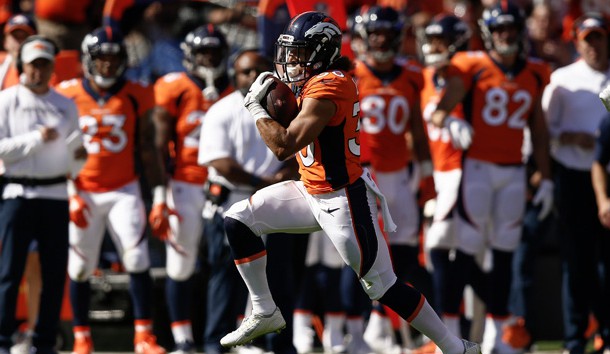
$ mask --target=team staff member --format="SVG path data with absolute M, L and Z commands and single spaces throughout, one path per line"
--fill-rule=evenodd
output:
M 68 269 L 70 280 L 70 298 L 74 316 L 74 354 L 91 354 L 93 347 L 90 333 L 88 313 L 91 292 L 88 279 L 96 268 L 105 228 L 107 228 L 114 241 L 124 266 L 130 277 L 129 289 L 134 310 L 134 351 L 138 354 L 165 354 L 165 350 L 156 343 L 156 339 L 152 332 L 152 280 L 149 273 L 150 263 L 147 240 L 144 236 L 145 212 L 135 168 L 137 152 L 141 160 L 148 183 L 154 187 L 164 184 L 159 155 L 154 148 L 154 129 L 150 115 L 154 105 L 154 93 L 152 88 L 126 81 L 123 76 L 127 61 L 127 55 L 122 36 L 116 31 L 108 27 L 101 27 L 88 34 L 83 41 L 83 66 L 87 75 L 81 80 L 72 80 L 62 83 L 58 90 L 76 103 L 79 111 L 79 125 L 83 133 L 88 156 L 86 163 L 75 181 L 79 191 L 71 197 L 70 251 Z M 167 225 L 167 220 L 151 226 L 154 232 L 155 226 Z M 167 209 L 166 204 L 159 204 L 158 209 Z
M 259 235 L 280 231 L 298 233 L 325 230 L 346 263 L 358 274 L 364 290 L 370 297 L 391 308 L 416 328 L 436 342 L 445 354 L 479 353 L 479 345 L 458 338 L 451 334 L 419 291 L 399 281 L 393 271 L 388 249 L 377 221 L 377 199 L 381 199 L 386 230 L 394 231 L 395 227 L 391 219 L 385 199 L 365 169 L 360 164 L 360 148 L 358 144 L 359 108 L 357 89 L 348 71 L 351 66 L 348 59 L 340 56 L 341 32 L 336 21 L 320 12 L 306 12 L 294 17 L 277 41 L 276 70 L 282 80 L 291 83 L 299 94 L 300 112 L 286 130 L 270 118 L 259 102 L 273 81 L 268 78 L 271 73 L 261 73 L 245 98 L 245 104 L 255 120 L 261 137 L 279 159 L 284 160 L 296 154 L 300 168 L 301 180 L 276 183 L 233 205 L 225 215 L 225 227 L 236 265 L 250 292 L 253 310 L 237 330 L 221 338 L 221 345 L 228 347 L 244 344 L 261 335 L 283 329 L 286 324 L 270 293 L 265 270 L 267 261 L 266 250 Z
M 558 228 L 562 247 L 562 291 L 565 349 L 571 354 L 581 354 L 585 352 L 587 341 L 585 336 L 589 315 L 593 311 L 599 322 L 605 348 L 610 347 L 610 304 L 604 292 L 604 279 L 600 276 L 599 263 L 608 248 L 599 247 L 608 239 L 597 216 L 596 197 L 592 184 L 591 167 L 596 158 L 595 149 L 595 137 L 606 112 L 598 100 L 598 93 L 610 79 L 609 27 L 607 21 L 597 13 L 588 13 L 577 19 L 573 27 L 574 43 L 581 58 L 572 64 L 556 70 L 551 77 L 550 83 L 544 91 L 543 106 L 548 121 L 551 138 L 551 153 L 555 162 L 557 193 Z
M 54 67 L 54 60 L 57 50 L 55 44 L 45 37 L 31 36 L 22 46 L 19 57 L 22 63 L 18 66 L 23 73 L 23 82 L 0 93 L 0 157 L 4 162 L 6 171 L 2 178 L 2 204 L 0 214 L 0 353 L 8 354 L 16 324 L 14 316 L 18 290 L 24 268 L 28 248 L 33 238 L 38 241 L 42 271 L 42 299 L 37 323 L 34 329 L 33 346 L 36 352 L 42 354 L 54 354 L 64 285 L 68 254 L 68 222 L 69 218 L 66 182 L 70 164 L 67 155 L 73 153 L 65 140 L 79 130 L 77 110 L 74 103 L 50 88 L 49 83 Z
M 291 168 L 285 169 L 259 137 L 256 127 L 248 111 L 244 106 L 244 97 L 248 89 L 259 74 L 271 69 L 271 63 L 258 53 L 256 49 L 247 49 L 237 53 L 233 61 L 234 81 L 237 90 L 219 101 L 211 107 L 206 116 L 202 128 L 198 162 L 210 168 L 210 178 L 207 186 L 209 198 L 206 205 L 205 216 L 206 220 L 205 233 L 208 244 L 208 260 L 210 268 L 210 277 L 208 282 L 207 315 L 204 350 L 207 353 L 228 352 L 219 343 L 220 338 L 235 328 L 235 318 L 244 311 L 246 300 L 246 291 L 233 264 L 225 234 L 223 219 L 225 211 L 234 203 L 248 197 L 261 188 L 296 174 L 296 164 Z M 278 290 L 285 290 L 281 294 L 289 293 L 293 282 L 288 268 L 291 261 L 267 268 L 271 278 L 275 275 Z M 291 336 L 283 332 L 279 337 L 271 340 L 271 351 L 278 353 L 292 353 Z M 267 245 L 274 247 L 281 245 L 291 245 L 293 240 L 277 235 L 267 235 Z M 278 254 L 273 261 L 286 259 Z M 293 306 L 288 300 L 285 306 Z

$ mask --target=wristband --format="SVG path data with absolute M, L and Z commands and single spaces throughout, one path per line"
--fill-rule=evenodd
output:
M 153 205 L 163 204 L 166 203 L 166 193 L 167 195 L 166 187 L 162 185 L 158 185 L 153 188 L 152 194 L 153 192 Z

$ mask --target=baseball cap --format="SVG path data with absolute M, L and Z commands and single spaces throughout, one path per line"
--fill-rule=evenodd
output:
M 30 63 L 37 59 L 42 58 L 54 61 L 55 57 L 55 49 L 53 45 L 50 41 L 42 39 L 37 39 L 30 41 L 26 41 L 21 49 L 21 59 L 23 63 Z
M 592 14 L 586 14 L 576 21 L 576 37 L 578 40 L 582 40 L 588 35 L 593 32 L 597 32 L 607 34 L 608 28 L 607 30 L 606 25 L 602 17 Z
M 37 33 L 37 28 L 36 24 L 32 18 L 22 14 L 18 14 L 11 17 L 6 23 L 4 29 L 4 33 L 7 34 L 19 29 L 23 30 L 29 34 L 29 35 L 33 35 Z

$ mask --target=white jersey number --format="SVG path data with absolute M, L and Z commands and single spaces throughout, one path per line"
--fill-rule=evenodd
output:
M 527 118 L 525 115 L 530 109 L 532 102 L 532 98 L 528 91 L 522 90 L 518 90 L 510 96 L 503 88 L 493 88 L 488 90 L 485 96 L 485 106 L 482 111 L 482 116 L 485 123 L 491 126 L 499 126 L 507 122 L 508 127 L 514 129 L 525 129 Z M 516 103 L 518 107 L 509 117 L 508 105 L 511 102 Z
M 193 111 L 187 116 L 186 120 L 189 125 L 195 125 L 191 131 L 185 136 L 184 141 L 184 147 L 191 148 L 198 148 L 199 146 L 201 129 L 201 125 L 204 115 L 205 117 L 205 112 L 201 111 Z
M 113 153 L 117 153 L 123 150 L 127 144 L 128 140 L 126 132 L 122 129 L 126 120 L 126 115 L 104 115 L 101 119 L 101 125 L 105 127 L 111 127 L 110 132 L 102 137 L 99 141 L 93 141 L 93 137 L 98 134 L 99 128 L 98 122 L 96 118 L 92 116 L 83 116 L 79 118 L 79 127 L 84 133 L 83 137 L 84 141 L 84 146 L 89 154 L 96 154 L 100 153 L 101 147 Z
M 396 135 L 400 135 L 404 133 L 410 113 L 410 108 L 407 99 L 403 96 L 393 96 L 386 105 L 386 101 L 383 97 L 376 95 L 370 95 L 362 98 L 362 113 L 363 131 L 369 134 L 378 134 L 387 126 L 391 133 Z
M 306 168 L 313 165 L 315 161 L 314 154 L 315 146 L 313 141 L 306 147 L 300 150 L 298 153 L 302 163 Z M 348 148 L 351 153 L 356 156 L 360 156 L 360 146 L 357 141 L 355 137 L 348 140 Z M 359 102 L 355 102 L 353 106 L 352 118 L 358 119 L 357 124 L 356 132 L 360 131 L 360 122 L 359 118 L 360 106 Z
M 440 141 L 447 144 L 450 140 L 450 136 L 449 132 L 447 128 L 440 128 L 433 124 L 432 125 L 431 119 L 432 113 L 436 110 L 437 106 L 437 101 L 435 100 L 428 103 L 425 107 L 422 113 L 424 121 L 426 122 L 428 135 L 429 140 L 434 142 L 436 141 Z

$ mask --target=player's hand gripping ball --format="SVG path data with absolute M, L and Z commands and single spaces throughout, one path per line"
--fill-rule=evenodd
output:
M 285 128 L 289 126 L 291 121 L 297 116 L 299 110 L 296 98 L 290 87 L 277 78 L 272 76 L 273 83 L 270 86 L 266 94 L 261 100 L 261 104 L 273 120 L 274 119 Z

